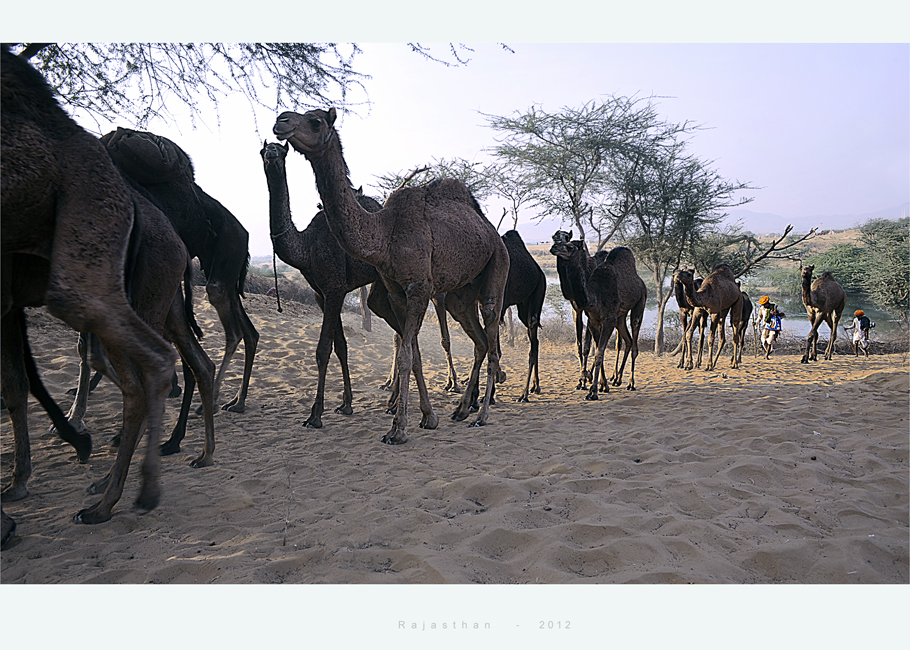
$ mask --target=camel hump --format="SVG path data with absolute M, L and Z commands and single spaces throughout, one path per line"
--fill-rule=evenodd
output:
M 712 270 L 710 276 L 716 277 L 721 276 L 726 278 L 733 282 L 737 281 L 736 280 L 732 268 L 728 264 L 724 263 L 718 263 Z
M 190 158 L 180 147 L 167 138 L 147 132 L 136 131 L 118 126 L 116 131 L 107 134 L 101 138 L 111 157 L 121 170 L 140 183 L 145 184 L 155 184 L 169 181 L 182 177 L 194 180 L 194 174 Z
M 828 270 L 825 270 L 817 279 L 829 278 L 833 280 L 834 276 L 832 272 Z
M 627 247 L 620 246 L 614 248 L 607 254 L 605 262 L 610 264 L 616 267 L 620 267 L 626 270 L 630 269 L 636 273 L 636 260 L 633 252 Z
M 428 198 L 459 201 L 471 205 L 476 212 L 481 216 L 486 218 L 479 204 L 467 186 L 460 180 L 453 178 L 440 178 L 429 182 L 422 186 L 427 193 Z

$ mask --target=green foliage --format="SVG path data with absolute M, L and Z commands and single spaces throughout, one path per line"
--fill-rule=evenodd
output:
M 865 278 L 868 272 L 868 261 L 865 252 L 862 248 L 852 244 L 839 244 L 826 252 L 808 259 L 805 263 L 815 266 L 817 276 L 826 271 L 830 271 L 847 292 L 860 292 L 865 290 Z
M 862 286 L 869 296 L 880 306 L 906 320 L 910 314 L 910 218 L 906 217 L 896 221 L 877 219 L 867 222 L 861 229 L 861 235 L 866 271 Z

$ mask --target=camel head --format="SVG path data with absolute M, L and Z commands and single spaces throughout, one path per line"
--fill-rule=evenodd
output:
M 571 241 L 573 235 L 572 231 L 562 231 L 558 230 L 554 233 L 553 238 L 554 243 L 565 243 Z
M 811 280 L 814 270 L 814 265 L 808 265 L 801 268 L 801 276 L 803 280 L 807 279 Z
M 694 288 L 694 270 L 680 269 L 674 275 L 674 282 L 678 282 L 687 288 Z
M 330 140 L 335 132 L 333 127 L 337 114 L 333 106 L 327 111 L 318 109 L 309 111 L 303 114 L 287 111 L 279 115 L 273 128 L 273 133 L 281 140 L 285 140 L 297 151 L 307 156 L 321 156 L 325 151 Z
M 272 167 L 277 167 L 280 169 L 284 168 L 285 159 L 289 150 L 289 145 L 286 144 L 282 145 L 278 143 L 269 143 L 264 141 L 263 146 L 260 152 L 266 170 Z
M 583 242 L 567 240 L 565 241 L 558 240 L 554 234 L 554 243 L 550 250 L 550 253 L 565 260 L 570 261 L 580 254 L 587 254 Z

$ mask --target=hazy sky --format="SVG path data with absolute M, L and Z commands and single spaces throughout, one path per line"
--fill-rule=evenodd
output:
M 371 76 L 351 99 L 370 102 L 342 113 L 337 124 L 354 185 L 369 189 L 379 175 L 411 169 L 439 158 L 490 159 L 484 150 L 494 144 L 494 134 L 481 113 L 507 115 L 537 104 L 551 113 L 565 106 L 577 107 L 606 95 L 657 96 L 658 112 L 670 121 L 690 120 L 708 127 L 691 138 L 690 151 L 713 163 L 722 176 L 761 188 L 744 195 L 755 197 L 748 210 L 781 215 L 802 231 L 819 224 L 819 215 L 861 215 L 894 208 L 897 218 L 910 199 L 910 47 L 906 44 L 542 44 L 510 42 L 512 53 L 493 43 L 474 45 L 467 66 L 449 67 L 420 57 L 403 44 L 362 44 L 354 68 Z M 187 121 L 173 125 L 153 122 L 148 129 L 172 138 L 193 157 L 199 185 L 226 205 L 250 231 L 252 255 L 271 255 L 268 227 L 268 195 L 259 153 L 264 137 L 274 141 L 271 130 L 277 112 L 257 107 L 256 116 L 244 98 L 236 96 L 220 102 L 221 124 L 211 117 L 194 131 Z M 294 220 L 302 230 L 315 213 L 318 200 L 311 168 L 302 155 L 289 156 L 288 172 Z M 533 211 L 521 215 L 518 228 L 528 242 L 550 237 L 558 222 L 532 226 Z M 504 203 L 491 198 L 483 207 L 496 224 Z M 435 53 L 444 58 L 447 47 L 438 45 Z

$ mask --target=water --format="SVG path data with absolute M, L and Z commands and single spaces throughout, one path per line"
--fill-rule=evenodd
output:
M 872 306 L 863 296 L 847 293 L 847 304 L 838 326 L 838 339 L 852 340 L 852 331 L 845 331 L 842 326 L 851 324 L 855 309 L 863 309 L 867 315 L 876 325 L 871 334 L 871 340 L 890 340 L 907 338 L 908 333 L 893 316 Z M 772 296 L 772 301 L 787 315 L 782 322 L 783 327 L 782 335 L 803 338 L 807 337 L 811 328 L 801 296 Z M 642 332 L 652 334 L 656 331 L 657 317 L 657 297 L 650 294 L 643 319 Z M 558 278 L 548 277 L 549 293 L 555 291 L 560 301 L 565 302 L 559 291 Z M 559 318 L 559 314 L 550 304 L 544 303 L 543 318 Z M 665 308 L 665 317 L 672 313 L 678 314 L 678 308 L 675 298 L 671 297 Z M 822 324 L 819 331 L 822 338 L 827 339 L 829 330 L 827 324 Z M 752 296 L 753 309 L 756 315 L 758 310 L 757 296 Z M 566 304 L 564 312 L 571 318 L 571 308 Z M 665 330 L 670 328 L 670 324 L 665 322 Z M 681 333 L 681 328 L 677 322 L 677 331 Z

